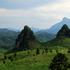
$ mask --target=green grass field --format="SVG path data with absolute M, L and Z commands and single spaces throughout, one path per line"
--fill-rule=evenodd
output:
M 49 49 L 47 53 L 43 50 L 45 49 L 40 49 L 40 54 L 36 55 L 35 52 L 36 54 L 36 50 L 23 51 L 15 53 L 17 54 L 15 58 L 14 55 L 14 53 L 5 55 L 8 56 L 6 57 L 12 56 L 13 60 L 14 61 L 11 61 L 8 59 L 5 60 L 5 64 L 4 65 L 3 60 L 0 60 L 0 70 L 50 70 L 48 68 L 54 56 L 57 54 L 55 49 L 52 49 L 52 53 Z M 68 57 L 68 61 L 70 64 L 70 53 L 66 52 L 69 50 L 66 48 L 58 48 L 58 52 L 63 53 Z M 3 54 L 2 54 L 0 58 L 0 59 L 4 57 Z M 44 52 L 43 53 L 43 51 L 44 51 Z

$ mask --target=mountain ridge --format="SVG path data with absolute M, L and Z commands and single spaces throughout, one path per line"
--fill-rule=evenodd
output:
M 65 23 L 70 29 L 70 19 L 65 17 L 62 19 L 63 20 L 59 22 L 54 25 L 49 29 L 48 28 L 48 32 L 55 34 L 57 34 L 57 33 Z
M 69 19 L 65 17 L 64 17 L 62 21 L 57 24 L 53 26 L 48 30 L 47 29 L 45 30 L 38 30 L 37 32 L 37 28 L 35 32 L 34 30 L 34 33 L 37 39 L 38 40 L 42 42 L 46 42 L 51 40 L 55 38 L 57 33 L 61 28 L 63 25 L 64 24 L 66 24 L 70 27 L 70 22 L 69 24 L 70 20 L 70 19 Z M 5 28 L 3 29 L 2 27 L 0 30 L 0 48 L 4 48 L 6 49 L 10 48 L 10 45 L 12 49 L 14 45 L 15 46 L 14 44 L 17 37 L 20 32 L 18 32 Z M 67 22 L 68 22 L 69 23 L 67 23 Z M 58 26 L 59 26 L 59 27 L 58 28 Z M 55 33 L 54 34 L 54 32 L 55 32 Z M 5 46 L 6 46 L 7 47 L 5 47 Z

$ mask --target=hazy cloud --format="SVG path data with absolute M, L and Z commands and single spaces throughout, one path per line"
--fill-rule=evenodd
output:
M 0 21 L 0 25 L 3 27 L 7 27 L 5 26 L 13 28 L 19 27 L 17 28 L 23 28 L 24 25 L 28 25 L 32 27 L 43 28 L 49 28 L 50 27 L 57 22 L 59 22 L 63 17 L 67 17 L 70 18 L 70 0 L 48 0 L 50 1 L 46 0 L 3 0 L 4 2 L 2 3 L 11 3 L 10 7 L 9 8 L 5 8 L 8 6 L 4 7 L 4 6 L 0 8 L 0 19 L 1 17 Z M 14 5 L 15 8 L 14 9 L 12 5 L 13 5 L 13 4 L 18 5 L 16 8 Z M 23 7 L 20 7 L 22 6 L 24 6 L 22 4 L 26 5 Z M 11 5 L 12 6 L 12 10 L 11 7 Z M 18 6 L 20 6 L 19 8 Z

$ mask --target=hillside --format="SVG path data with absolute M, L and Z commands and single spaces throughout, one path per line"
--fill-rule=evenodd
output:
M 37 39 L 41 42 L 46 42 L 51 40 L 55 38 L 57 36 L 51 33 L 48 33 L 47 30 L 41 30 L 37 32 L 36 31 L 35 35 Z
M 53 39 L 53 40 L 46 43 L 45 44 L 46 46 L 54 48 L 55 47 L 65 47 L 70 48 L 70 38 L 65 38 L 63 39 Z
M 6 58 L 7 59 L 4 58 L 5 56 L 3 55 L 0 56 L 0 66 L 0 70 L 15 70 L 13 69 L 18 70 L 49 70 L 49 66 L 52 61 L 52 60 L 57 53 L 55 49 L 49 50 L 46 52 L 45 49 L 39 49 L 39 54 L 36 54 L 36 49 L 32 50 L 29 50 L 25 51 L 17 52 L 15 56 L 15 53 L 9 54 L 6 55 Z M 58 52 L 65 54 L 68 59 L 69 64 L 70 62 L 70 53 L 66 52 L 69 50 L 65 48 L 60 48 Z M 1 60 L 3 57 L 4 59 L 5 60 Z M 10 60 L 9 58 L 10 56 Z
M 4 29 L 0 29 L 0 49 L 4 49 L 7 50 L 13 48 L 14 46 L 15 41 L 19 32 L 14 31 L 12 30 Z

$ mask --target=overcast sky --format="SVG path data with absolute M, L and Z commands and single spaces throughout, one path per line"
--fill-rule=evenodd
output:
M 49 28 L 56 23 L 62 20 L 63 16 L 64 17 L 70 18 L 70 0 L 0 0 L 0 28 L 8 28 L 17 29 L 21 29 L 25 26 L 23 25 L 29 25 L 31 27 L 43 29 L 45 29 Z

